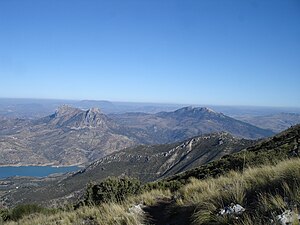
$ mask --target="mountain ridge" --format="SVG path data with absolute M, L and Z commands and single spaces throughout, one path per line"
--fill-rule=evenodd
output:
M 141 129 L 148 134 L 149 138 L 160 141 L 160 143 L 165 143 L 183 140 L 193 136 L 195 136 L 207 133 L 226 131 L 238 137 L 251 139 L 255 139 L 273 135 L 272 131 L 263 129 L 239 120 L 232 118 L 221 113 L 216 112 L 206 107 L 184 107 L 171 112 L 161 112 L 154 114 L 127 113 L 123 114 L 110 114 L 111 118 L 112 118 L 121 125 L 133 128 Z

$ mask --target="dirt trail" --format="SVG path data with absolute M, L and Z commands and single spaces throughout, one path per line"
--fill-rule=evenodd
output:
M 185 213 L 179 213 L 171 212 L 174 210 L 171 210 L 172 207 L 174 203 L 175 202 L 169 199 L 161 199 L 157 201 L 157 203 L 153 206 L 151 206 L 144 208 L 144 210 L 147 216 L 147 220 L 149 225 L 188 225 L 190 224 L 189 217 L 190 216 Z

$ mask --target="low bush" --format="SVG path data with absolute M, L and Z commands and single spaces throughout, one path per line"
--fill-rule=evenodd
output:
M 159 189 L 160 190 L 170 190 L 172 192 L 178 191 L 184 184 L 184 181 L 175 180 L 167 181 L 162 180 L 162 181 L 153 182 L 145 184 L 144 186 L 144 190 L 148 191 L 153 190 Z
M 140 181 L 134 178 L 125 177 L 119 178 L 113 177 L 109 177 L 103 181 L 98 184 L 89 184 L 87 188 L 84 203 L 87 205 L 98 205 L 102 203 L 113 202 L 121 202 L 125 200 L 128 196 L 132 195 L 136 195 L 141 193 L 143 188 Z

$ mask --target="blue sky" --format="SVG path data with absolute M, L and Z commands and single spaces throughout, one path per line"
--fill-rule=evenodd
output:
M 281 106 L 300 107 L 300 0 L 294 0 L 177 0 L 112 0 L 106 1 L 94 0 L 0 0 L 0 97 L 44 98 L 65 99 L 102 99 L 115 101 L 156 102 L 198 104 L 235 105 Z

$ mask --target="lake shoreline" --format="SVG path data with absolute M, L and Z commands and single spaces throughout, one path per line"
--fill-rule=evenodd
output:
M 2 180 L 11 177 L 46 177 L 51 176 L 54 174 L 58 174 L 73 173 L 82 170 L 82 167 L 76 166 L 60 166 L 62 167 L 52 165 L 44 166 L 39 165 L 37 166 L 1 166 L 0 169 L 0 180 Z
M 74 166 L 82 168 L 85 168 L 86 166 L 82 164 L 78 164 L 62 165 L 58 165 L 50 163 L 42 164 L 23 164 L 17 163 L 19 164 L 0 164 L 0 168 L 3 167 L 25 167 L 32 166 L 43 167 L 48 166 L 56 168 L 68 167 L 72 167 Z

